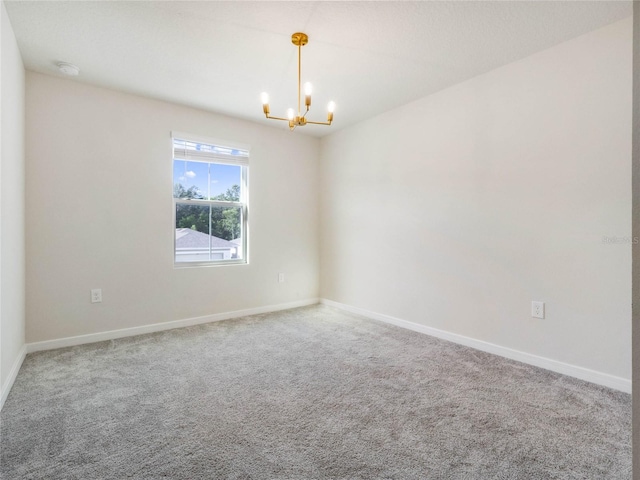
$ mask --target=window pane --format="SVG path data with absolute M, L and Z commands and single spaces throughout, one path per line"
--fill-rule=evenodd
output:
M 206 198 L 208 195 L 208 185 L 209 179 L 208 175 L 209 165 L 206 163 L 185 161 L 183 160 L 174 160 L 173 170 L 174 188 L 174 198 Z
M 196 162 L 181 160 L 174 160 L 173 167 L 174 191 L 174 198 L 188 198 L 230 201 L 240 201 L 240 185 L 242 185 L 242 167 L 238 165 L 230 165 L 214 163 Z
M 243 259 L 242 209 L 238 207 L 222 207 L 203 205 L 192 205 L 176 204 L 176 225 L 175 262 L 205 262 L 221 260 Z
M 209 231 L 210 219 L 210 207 L 207 205 L 188 205 L 176 204 L 176 225 L 175 262 L 188 262 L 209 261 L 210 252 Z
M 231 165 L 211 163 L 210 166 L 210 181 L 209 179 L 210 196 L 212 200 L 240 201 L 241 171 L 242 167 L 238 165 Z
M 217 239 L 215 242 L 219 251 L 230 249 L 229 254 L 231 259 L 243 259 L 243 253 L 242 249 L 244 232 L 242 230 L 242 209 L 239 207 L 221 207 L 215 206 L 211 208 L 212 232 L 213 237 Z

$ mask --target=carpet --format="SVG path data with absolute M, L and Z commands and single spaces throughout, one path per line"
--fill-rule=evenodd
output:
M 455 479 L 631 479 L 631 395 L 333 309 L 318 305 L 28 355 L 0 415 L 0 476 L 4 479 Z

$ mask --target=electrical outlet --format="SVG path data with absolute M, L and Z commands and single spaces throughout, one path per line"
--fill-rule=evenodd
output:
M 278 283 L 284 283 L 285 281 L 285 274 L 283 273 L 279 273 L 278 276 Z
M 100 289 L 92 289 L 91 292 L 91 303 L 98 303 L 102 302 L 102 290 Z
M 536 301 L 532 301 L 531 308 L 531 315 L 533 318 L 537 318 L 544 319 L 545 317 L 545 306 L 544 302 Z

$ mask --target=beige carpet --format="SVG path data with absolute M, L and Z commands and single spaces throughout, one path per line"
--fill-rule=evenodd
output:
M 0 416 L 1 479 L 267 479 L 593 479 L 631 479 L 631 399 L 628 395 L 322 306 L 314 306 L 165 332 L 28 355 Z

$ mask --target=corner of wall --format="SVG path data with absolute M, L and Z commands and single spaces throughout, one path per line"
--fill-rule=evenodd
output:
M 25 69 L 4 1 L 0 1 L 0 12 L 0 192 L 0 409 L 4 403 L 15 380 L 26 354 L 25 337 Z
M 634 242 L 632 253 L 632 385 L 632 400 L 633 410 L 632 414 L 633 440 L 633 478 L 640 478 L 640 330 L 639 326 L 640 318 L 640 249 Z M 640 9 L 634 1 L 633 10 L 633 112 L 632 128 L 633 132 L 632 163 L 632 235 L 634 239 L 640 237 Z

